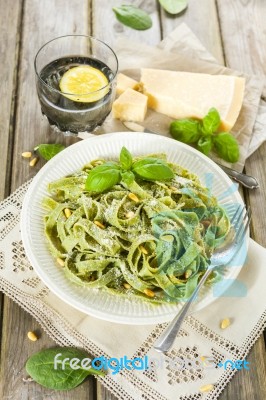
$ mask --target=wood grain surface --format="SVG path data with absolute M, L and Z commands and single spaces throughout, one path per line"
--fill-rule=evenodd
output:
M 220 63 L 226 62 L 228 66 L 250 73 L 258 73 L 265 80 L 266 50 L 265 30 L 266 4 L 265 0 L 189 0 L 189 8 L 179 16 L 173 17 L 164 12 L 155 0 L 131 0 L 126 2 L 140 6 L 152 15 L 153 26 L 149 31 L 138 32 L 122 25 L 115 19 L 112 7 L 125 3 L 118 0 L 109 1 L 101 0 L 47 0 L 43 1 L 29 0 L 14 0 L 7 2 L 0 0 L 0 55 L 7 60 L 2 66 L 3 85 L 0 85 L 1 110 L 0 117 L 0 165 L 1 171 L 0 196 L 4 197 L 34 175 L 43 164 L 40 160 L 35 168 L 30 168 L 27 161 L 21 158 L 21 151 L 30 150 L 39 143 L 58 142 L 70 144 L 77 140 L 52 134 L 47 121 L 41 115 L 35 88 L 33 62 L 36 52 L 42 44 L 54 37 L 72 33 L 93 34 L 112 46 L 117 38 L 121 36 L 155 45 L 178 25 L 184 22 L 191 28 L 204 45 Z M 13 302 L 5 297 L 2 307 L 1 380 L 0 398 L 4 400 L 39 400 L 44 399 L 61 400 L 115 400 L 116 398 L 98 382 L 91 378 L 79 387 L 69 392 L 56 392 L 47 390 L 34 383 L 22 382 L 26 375 L 24 368 L 25 362 L 32 353 L 42 348 L 51 347 L 55 344 L 40 328 L 37 322 Z M 254 346 L 248 358 L 252 369 L 250 373 L 243 371 L 238 372 L 222 394 L 219 400 L 264 400 L 266 396 L 265 344 L 262 336 Z M 253 212 L 251 232 L 254 238 L 262 245 L 266 245 L 266 229 L 265 218 L 261 217 L 265 213 L 266 193 L 265 167 L 266 163 L 266 145 L 260 148 L 246 163 L 246 172 L 257 177 L 260 182 L 260 190 L 243 193 Z M 28 330 L 35 330 L 41 338 L 36 342 L 30 342 L 27 338 Z

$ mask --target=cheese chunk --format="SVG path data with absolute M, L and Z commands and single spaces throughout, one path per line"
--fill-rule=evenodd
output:
M 116 91 L 118 95 L 122 94 L 125 90 L 129 88 L 133 89 L 137 89 L 139 85 L 139 83 L 135 80 L 121 73 L 120 72 L 117 76 L 117 84 Z
M 113 104 L 112 111 L 113 118 L 119 119 L 122 121 L 126 121 L 141 122 L 144 120 L 147 110 L 147 106 L 148 100 L 147 96 L 140 93 L 129 88 L 122 94 L 117 98 Z
M 245 79 L 239 77 L 223 75 L 213 75 L 198 73 L 181 72 L 150 69 L 141 69 L 141 85 L 143 93 L 148 96 L 148 106 L 158 112 L 177 119 L 188 118 L 197 118 L 202 119 L 208 112 L 210 108 L 214 107 L 219 111 L 222 123 L 220 128 L 229 130 L 234 126 L 240 111 L 243 101 L 245 85 Z

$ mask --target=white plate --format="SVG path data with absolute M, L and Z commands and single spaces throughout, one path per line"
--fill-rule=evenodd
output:
M 36 272 L 43 281 L 57 296 L 70 305 L 83 312 L 104 320 L 128 324 L 150 324 L 168 321 L 175 315 L 178 308 L 174 305 L 153 305 L 139 299 L 131 300 L 102 291 L 93 289 L 79 287 L 68 280 L 65 276 L 63 270 L 58 267 L 49 252 L 45 238 L 43 221 L 44 211 L 41 206 L 41 201 L 47 194 L 47 187 L 48 183 L 71 173 L 81 168 L 87 162 L 98 157 L 112 159 L 118 157 L 122 146 L 126 146 L 134 155 L 144 155 L 148 153 L 159 153 L 163 152 L 167 154 L 169 161 L 177 163 L 197 174 L 203 184 L 211 188 L 212 193 L 219 198 L 219 203 L 228 208 L 232 204 L 243 204 L 242 200 L 233 183 L 221 169 L 211 160 L 189 146 L 165 137 L 146 133 L 130 133 L 126 132 L 107 134 L 87 139 L 73 145 L 61 152 L 47 163 L 34 178 L 28 190 L 23 203 L 21 222 L 21 228 L 22 238 L 26 253 Z M 202 289 L 202 294 L 195 308 L 196 311 L 207 306 L 216 299 L 212 287 Z M 230 282 L 236 278 L 243 264 L 240 260 L 235 266 L 227 269 L 224 274 L 224 279 Z

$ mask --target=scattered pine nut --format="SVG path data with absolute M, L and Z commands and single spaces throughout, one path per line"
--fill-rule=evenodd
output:
M 129 193 L 128 196 L 131 200 L 135 202 L 139 202 L 139 198 L 133 193 Z
M 132 211 L 128 211 L 130 212 L 127 212 L 125 216 L 126 216 L 126 218 L 130 219 L 134 217 L 135 215 L 136 214 Z
M 225 329 L 229 327 L 231 323 L 229 318 L 226 318 L 222 320 L 220 324 L 220 328 L 222 329 Z
M 201 391 L 199 392 L 205 393 L 210 391 L 214 389 L 214 385 L 212 384 L 208 384 L 201 386 L 199 390 Z
M 33 167 L 35 166 L 38 161 L 38 158 L 36 157 L 32 159 L 29 163 L 30 166 Z
M 32 154 L 31 152 L 27 151 L 28 152 L 24 152 L 21 154 L 23 158 L 31 158 Z
M 144 289 L 144 293 L 149 297 L 153 298 L 155 296 L 155 292 L 149 289 Z
M 173 186 L 170 186 L 170 188 L 173 192 L 177 192 L 177 188 Z
M 131 287 L 132 286 L 128 283 L 124 283 L 123 285 L 126 289 L 130 289 Z
M 146 255 L 148 254 L 148 252 L 146 248 L 144 246 L 140 245 L 139 248 L 142 253 Z
M 162 235 L 162 240 L 169 242 L 173 242 L 174 239 L 172 235 L 164 235 L 163 237 Z
M 185 278 L 187 279 L 192 275 L 192 271 L 189 269 L 185 271 Z
M 105 229 L 105 226 L 99 221 L 95 220 L 94 223 L 95 225 L 102 229 Z
M 68 218 L 70 217 L 72 213 L 70 209 L 69 208 L 65 208 L 64 211 L 64 213 L 67 219 Z
M 33 341 L 37 341 L 38 339 L 38 338 L 34 332 L 30 331 L 29 331 L 27 335 L 29 339 L 29 340 Z
M 56 259 L 56 260 L 59 265 L 63 267 L 64 267 L 65 264 L 63 259 L 59 258 Z

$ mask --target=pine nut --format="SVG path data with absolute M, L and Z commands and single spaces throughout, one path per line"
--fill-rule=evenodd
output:
M 142 253 L 146 255 L 148 254 L 148 252 L 144 246 L 140 245 L 139 248 Z
M 105 226 L 99 221 L 95 220 L 94 223 L 95 225 L 102 229 L 105 229 Z
M 70 217 L 72 213 L 70 209 L 69 208 L 65 208 L 64 211 L 64 213 L 67 219 L 68 218 Z
M 131 194 L 128 194 L 128 196 L 131 200 L 135 202 L 139 202 L 139 198 L 133 193 L 129 193 Z
M 173 186 L 170 186 L 170 188 L 173 192 L 177 192 L 177 188 Z
M 214 385 L 212 384 L 208 384 L 201 386 L 199 390 L 203 393 L 208 392 L 214 389 Z
M 169 242 L 173 242 L 174 238 L 172 235 L 164 235 L 163 237 L 162 235 L 162 240 Z
M 185 278 L 187 279 L 192 275 L 192 271 L 188 269 L 188 270 L 185 271 Z
M 30 166 L 33 167 L 35 166 L 38 161 L 38 158 L 36 157 L 32 159 L 29 163 Z
M 153 298 L 155 296 L 155 292 L 149 289 L 144 289 L 144 293 L 149 297 Z
M 32 154 L 33 153 L 26 151 L 28 152 L 24 152 L 21 154 L 23 158 L 31 158 Z
M 56 260 L 58 264 L 62 267 L 64 267 L 65 264 L 63 259 L 59 258 L 56 259 Z
M 124 283 L 123 285 L 126 289 L 130 289 L 131 287 L 131 285 L 127 283 Z
M 35 333 L 31 331 L 29 331 L 27 335 L 29 339 L 29 340 L 33 341 L 37 341 L 38 338 L 37 337 Z
M 130 219 L 134 217 L 135 215 L 136 214 L 132 211 L 128 211 L 130 212 L 127 212 L 125 216 L 126 216 L 126 218 Z
M 221 329 L 225 329 L 229 327 L 231 323 L 229 318 L 226 318 L 222 320 L 220 325 Z

